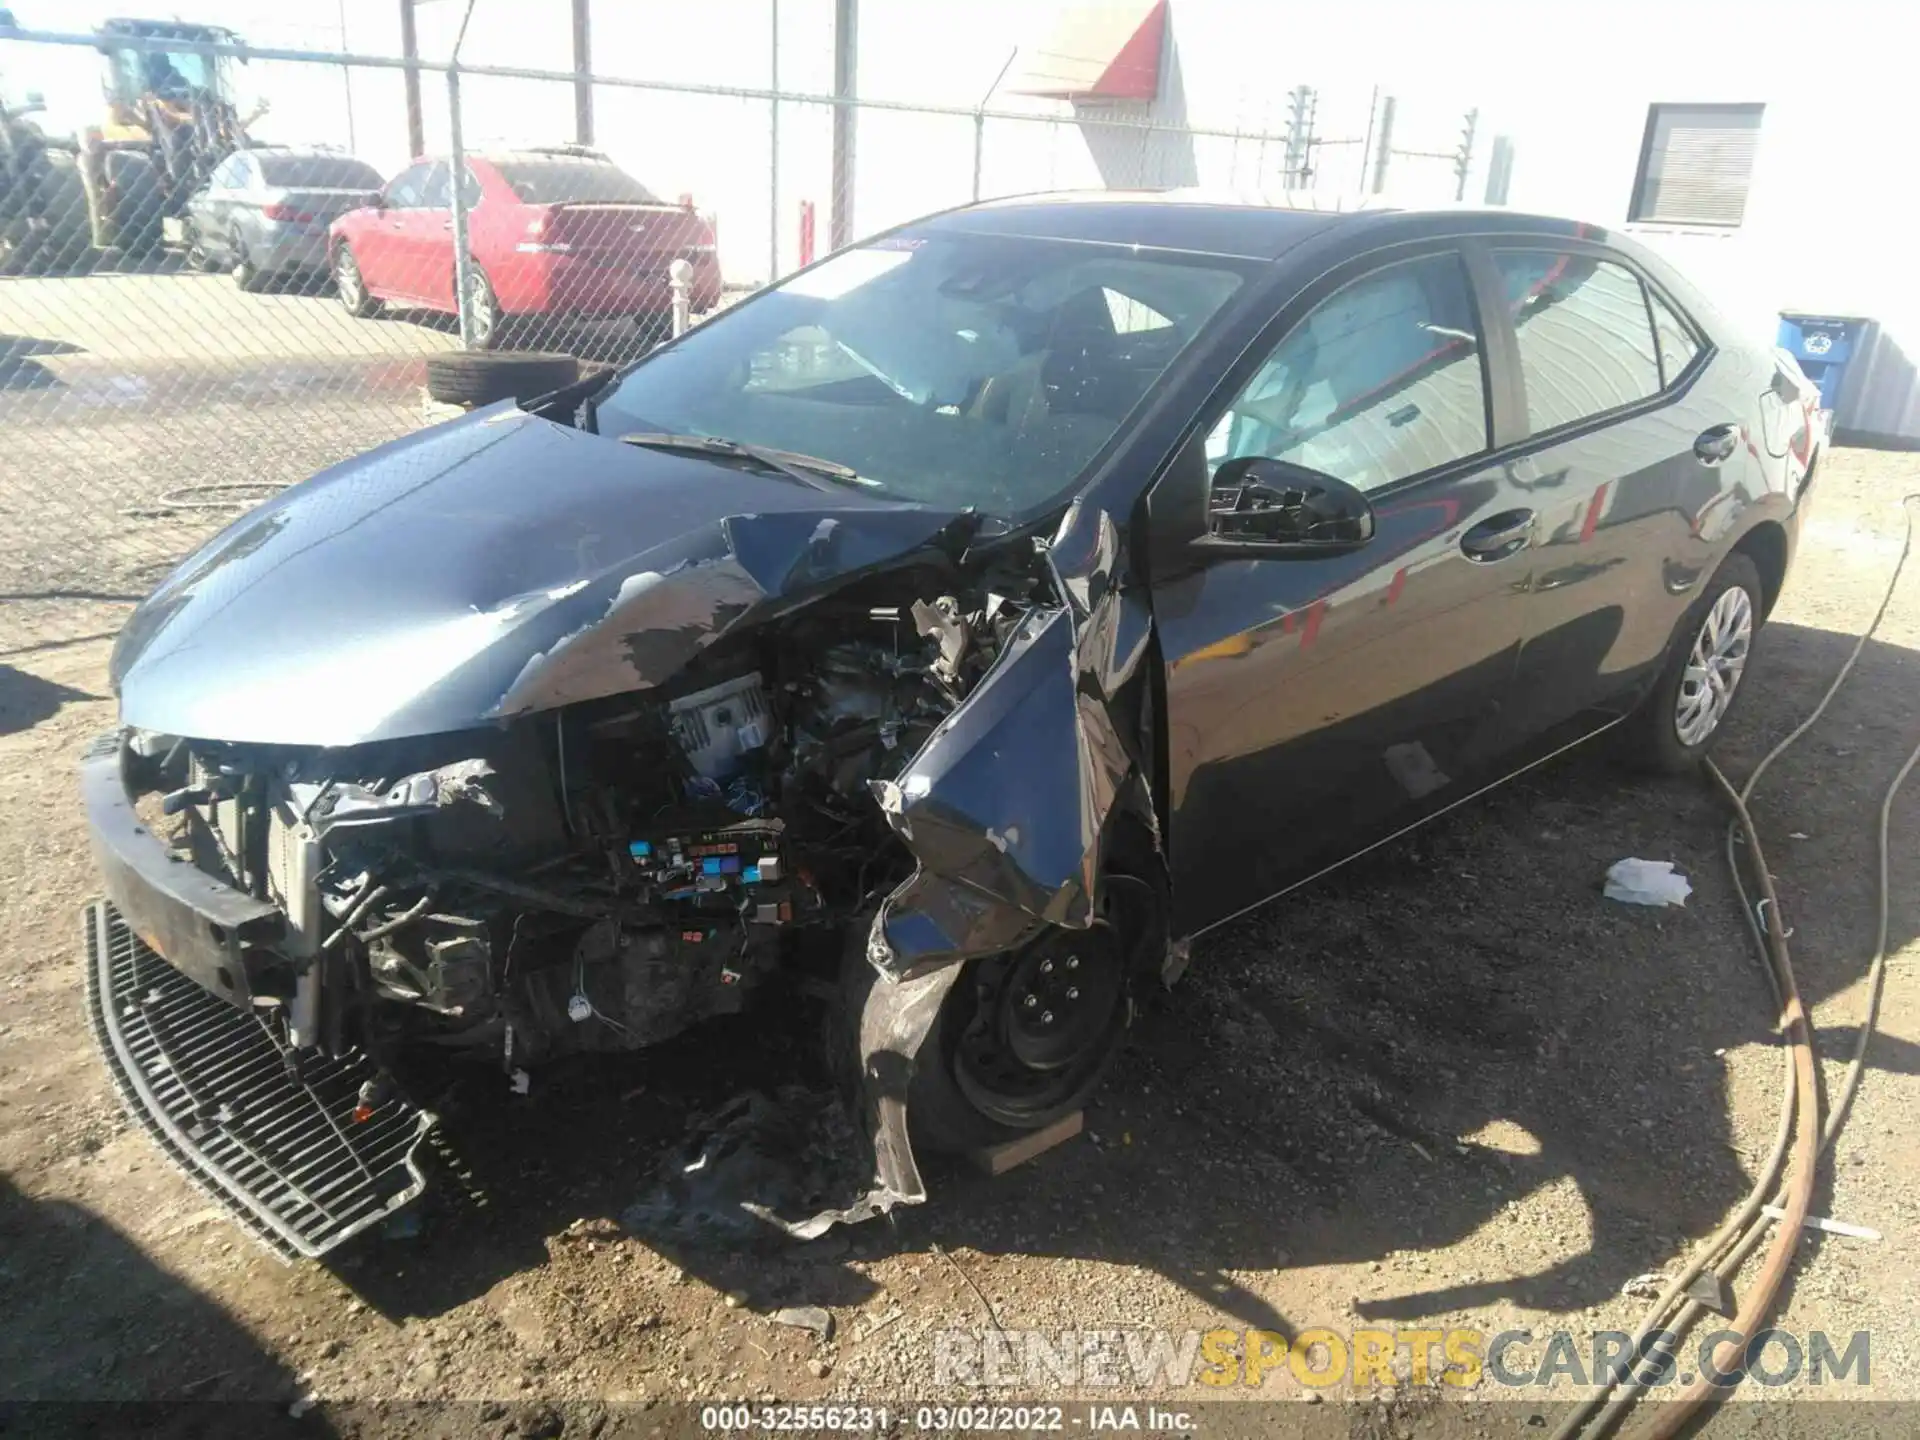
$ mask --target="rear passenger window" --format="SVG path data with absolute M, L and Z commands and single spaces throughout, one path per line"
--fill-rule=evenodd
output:
M 1530 428 L 1536 432 L 1553 429 L 1654 395 L 1661 387 L 1661 371 L 1645 296 L 1638 278 L 1620 265 L 1583 255 L 1530 251 L 1502 251 L 1495 254 L 1517 336 Z
M 1287 334 L 1208 437 L 1209 468 L 1231 458 L 1258 455 L 1302 465 L 1371 491 L 1488 448 L 1486 397 L 1478 322 L 1463 264 L 1448 253 L 1399 264 L 1357 280 L 1328 298 Z
M 1652 313 L 1663 382 L 1670 385 L 1688 367 L 1699 348 L 1698 341 L 1684 323 L 1656 294 L 1648 290 L 1648 300 Z

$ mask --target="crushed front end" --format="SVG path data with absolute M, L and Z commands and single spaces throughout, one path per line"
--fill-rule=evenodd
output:
M 886 951 L 884 901 L 922 875 L 909 817 L 936 787 L 908 773 L 1002 660 L 1027 653 L 1053 609 L 1027 567 L 964 575 L 937 563 L 870 576 L 703 650 L 666 683 L 445 733 L 327 746 L 209 740 L 130 728 L 97 744 L 83 764 L 92 840 L 108 897 L 87 918 L 96 1030 L 124 1097 L 149 1131 L 244 1222 L 285 1254 L 318 1255 L 399 1211 L 423 1191 L 419 1150 L 435 1122 L 408 1100 L 407 1057 L 425 1047 L 466 1054 L 523 1090 L 541 1063 L 566 1055 L 647 1048 L 764 995 L 855 995 L 858 1075 L 847 1065 L 871 1152 L 871 1184 L 783 1227 L 801 1236 L 924 1198 L 905 1125 L 912 1057 L 957 971 L 957 953 L 929 966 Z M 962 883 L 1001 946 L 1042 928 L 1045 898 L 998 901 Z

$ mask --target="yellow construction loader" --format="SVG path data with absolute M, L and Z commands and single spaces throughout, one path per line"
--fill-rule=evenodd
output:
M 239 43 L 233 32 L 216 26 L 168 20 L 110 19 L 98 27 L 98 47 L 107 62 L 105 122 L 87 128 L 80 138 L 79 160 L 92 246 L 138 257 L 160 246 L 169 219 L 176 223 L 192 193 L 228 154 L 247 143 L 247 129 L 266 108 L 263 101 L 241 116 L 235 97 L 232 57 L 216 54 L 213 46 Z

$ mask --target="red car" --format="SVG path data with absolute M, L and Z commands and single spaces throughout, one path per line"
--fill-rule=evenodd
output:
M 475 345 L 484 349 L 498 343 L 505 318 L 536 314 L 588 318 L 666 316 L 672 309 L 667 267 L 679 257 L 692 264 L 692 305 L 696 311 L 717 305 L 722 287 L 711 227 L 686 204 L 666 204 L 596 151 L 567 147 L 466 156 L 466 191 Z M 376 204 L 343 215 L 330 226 L 330 262 L 341 301 L 352 314 L 366 318 L 384 303 L 455 313 L 451 169 L 446 159 L 422 158 L 390 180 Z

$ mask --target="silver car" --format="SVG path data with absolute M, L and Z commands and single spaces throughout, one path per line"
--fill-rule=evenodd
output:
M 385 183 L 379 172 L 362 160 L 327 150 L 257 147 L 236 152 L 214 168 L 208 182 L 188 202 L 187 229 L 190 261 L 203 269 L 229 268 L 242 289 L 253 291 L 298 278 L 317 284 L 326 275 L 328 227 L 334 218 L 365 204 Z

